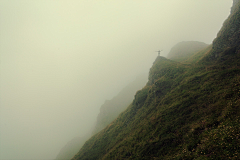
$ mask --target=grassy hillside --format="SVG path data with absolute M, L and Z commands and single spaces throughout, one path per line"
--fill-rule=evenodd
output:
M 73 159 L 155 159 L 160 159 L 187 158 L 191 159 L 196 158 L 202 159 L 207 157 L 216 158 L 223 158 L 240 156 L 239 148 L 240 144 L 239 118 L 240 74 L 240 67 L 222 68 L 228 65 L 228 61 L 218 63 L 207 69 L 201 65 L 193 67 L 179 64 L 168 60 L 160 56 L 156 61 L 154 66 L 151 70 L 152 81 L 143 89 L 137 93 L 133 102 L 120 116 L 101 132 L 90 139 Z M 233 57 L 230 61 L 238 64 L 239 53 Z M 163 75 L 158 75 L 153 71 L 159 66 L 158 72 Z M 161 69 L 169 71 L 162 74 Z M 165 67 L 166 63 L 170 66 Z
M 89 139 L 78 153 L 72 160 L 122 159 L 160 159 L 222 159 L 240 159 L 240 72 L 240 43 L 230 43 L 231 40 L 240 37 L 240 32 L 230 34 L 232 28 L 240 29 L 240 23 L 234 23 L 240 21 L 240 0 L 235 0 L 234 10 L 224 24 L 213 44 L 212 48 L 208 48 L 197 53 L 188 58 L 188 65 L 161 57 L 157 58 L 149 72 L 149 80 L 146 86 L 141 90 L 137 92 L 133 101 L 123 113 L 116 119 L 100 132 Z M 224 35 L 231 36 L 226 38 Z

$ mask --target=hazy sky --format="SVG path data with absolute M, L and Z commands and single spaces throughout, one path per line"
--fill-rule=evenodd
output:
M 55 157 L 63 146 L 71 139 L 76 136 L 81 136 L 87 133 L 95 121 L 101 105 L 106 99 L 110 99 L 114 96 L 129 82 L 142 72 L 148 72 L 157 55 L 157 50 L 162 49 L 162 55 L 166 56 L 171 47 L 179 42 L 192 40 L 204 42 L 210 44 L 216 36 L 224 21 L 229 16 L 232 0 L 100 0 L 0 0 L 0 104 L 0 159 L 50 159 Z

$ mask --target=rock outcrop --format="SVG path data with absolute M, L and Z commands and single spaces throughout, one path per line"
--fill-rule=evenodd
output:
M 218 32 L 217 37 L 213 42 L 213 48 L 212 46 L 213 52 L 212 50 L 213 56 L 213 57 L 217 58 L 222 55 L 219 53 L 221 53 L 230 48 L 232 48 L 236 47 L 235 50 L 235 52 L 239 52 L 240 48 L 240 47 L 238 47 L 240 43 L 240 0 L 234 0 L 233 3 L 233 5 L 231 9 L 231 13 L 228 18 L 224 23 L 220 31 Z

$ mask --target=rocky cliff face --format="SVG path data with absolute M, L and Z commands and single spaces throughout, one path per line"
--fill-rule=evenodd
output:
M 219 32 L 216 39 L 213 42 L 213 56 L 216 58 L 222 55 L 219 53 L 221 53 L 230 48 L 236 47 L 235 53 L 240 51 L 240 47 L 237 47 L 240 43 L 240 0 L 234 0 L 233 3 L 233 5 L 231 9 L 231 13 L 227 20 L 224 23 L 222 28 Z
M 233 5 L 231 9 L 231 14 L 236 11 L 238 7 L 237 7 L 239 0 L 233 0 Z

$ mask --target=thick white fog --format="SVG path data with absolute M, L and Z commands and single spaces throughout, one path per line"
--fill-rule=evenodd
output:
M 0 112 L 0 159 L 54 159 L 62 147 L 73 137 L 85 135 L 94 124 L 100 107 L 106 99 L 110 99 L 138 75 L 148 71 L 157 56 L 157 50 L 162 49 L 162 56 L 166 56 L 172 46 L 181 41 L 200 41 L 210 44 L 216 36 L 224 21 L 229 16 L 232 0 L 153 0 L 149 1 L 143 0 L 26 0 L 0 0 Z

